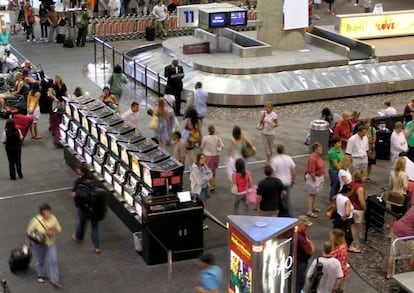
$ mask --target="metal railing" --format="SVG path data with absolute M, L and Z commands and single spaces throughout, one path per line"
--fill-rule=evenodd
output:
M 134 87 L 133 86 L 134 93 L 136 96 L 138 86 L 144 87 L 145 93 L 145 101 L 148 105 L 148 90 L 155 92 L 160 97 L 165 88 L 166 78 L 159 73 L 154 71 L 146 65 L 129 56 L 124 52 L 117 49 L 112 45 L 97 37 L 94 37 L 94 55 L 95 75 L 97 75 L 97 66 L 102 63 L 103 67 L 102 73 L 105 84 L 109 73 L 106 71 L 110 68 L 114 68 L 115 65 L 119 64 L 122 68 L 123 72 L 132 80 Z M 162 45 L 154 45 L 158 47 Z

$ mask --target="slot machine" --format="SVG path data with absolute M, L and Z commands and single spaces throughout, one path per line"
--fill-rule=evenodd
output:
M 144 186 L 148 188 L 151 192 L 151 194 L 158 195 L 168 194 L 170 192 L 177 192 L 182 191 L 183 180 L 184 166 L 178 161 L 171 157 L 157 163 L 145 162 L 140 161 L 140 165 L 142 169 L 142 179 Z
M 78 134 L 78 131 L 80 127 L 80 125 L 77 121 L 73 120 L 72 119 L 69 123 L 69 126 L 67 132 L 67 143 L 70 149 L 74 150 L 75 152 L 75 140 Z
M 102 119 L 97 123 L 97 134 L 98 140 L 102 143 L 107 146 L 108 150 L 109 149 L 109 145 L 108 140 L 106 134 L 107 129 L 115 126 L 119 124 L 123 124 L 124 120 L 117 114 L 115 114 Z
M 59 126 L 60 141 L 62 144 L 66 144 L 67 142 L 67 130 L 68 132 L 70 121 L 73 119 L 67 114 L 63 114 L 62 117 L 61 122 Z
M 129 124 L 124 121 L 121 123 L 117 124 L 113 126 L 103 125 L 99 125 L 98 127 L 98 131 L 100 131 L 100 137 L 103 137 L 105 135 L 108 142 L 108 146 L 109 150 L 113 152 L 114 154 L 118 156 L 118 151 L 117 140 L 119 136 L 130 134 L 128 133 L 134 134 L 135 132 L 135 128 L 131 127 Z
M 104 179 L 98 176 L 103 176 L 103 167 L 107 157 L 109 153 L 109 150 L 103 145 L 99 143 L 96 146 L 96 150 L 94 155 L 93 156 L 93 162 L 92 160 L 93 165 L 93 169 L 94 169 L 97 176 L 100 180 Z
M 82 105 L 87 105 L 85 104 L 91 103 L 95 101 L 95 99 L 89 96 L 82 96 L 77 98 L 69 97 L 63 97 L 66 102 L 65 110 L 67 114 L 71 115 L 73 119 L 79 122 L 80 122 L 80 118 L 78 110 Z M 68 108 L 69 105 L 69 110 Z
M 145 139 L 145 136 L 141 135 L 138 129 L 135 129 L 134 131 L 123 134 L 117 133 L 118 134 L 112 133 L 108 133 L 108 137 L 110 146 L 110 150 L 117 156 L 121 156 L 121 150 L 119 144 L 121 142 L 129 144 L 133 144 Z M 129 163 L 128 158 L 126 161 L 121 158 L 122 161 L 129 166 Z
M 86 142 L 84 148 L 84 158 L 87 164 L 91 166 L 93 166 L 93 156 L 95 155 L 97 148 L 97 146 L 99 143 L 97 139 L 91 135 L 88 135 L 86 139 Z
M 99 115 L 97 115 L 101 113 L 101 111 L 96 112 L 95 115 L 93 115 L 87 116 L 88 124 L 88 128 L 91 135 L 97 138 L 99 142 L 98 127 L 98 125 L 101 124 L 105 124 L 107 119 L 111 119 L 109 118 L 116 114 L 111 110 L 109 110 L 113 112 L 109 114 L 108 116 L 106 112 L 103 116 Z
M 99 100 L 94 100 L 93 102 L 83 105 L 81 105 L 78 109 L 80 120 L 80 122 L 82 126 L 83 127 L 89 131 L 88 121 L 87 120 L 87 116 L 92 115 L 93 115 L 93 113 L 102 109 L 107 108 L 103 102 Z
M 124 191 L 124 185 L 126 182 L 127 177 L 129 173 L 130 172 L 128 167 L 121 162 L 119 162 L 116 166 L 115 171 L 113 175 L 113 185 L 115 192 L 125 199 L 124 196 L 123 189 Z M 130 205 L 132 208 L 133 204 L 133 200 Z
M 139 158 L 137 154 L 147 152 L 155 149 L 159 146 L 155 142 L 148 138 L 146 138 L 134 143 L 118 142 L 120 153 L 121 160 L 127 163 L 132 172 L 136 174 L 138 177 L 142 177 L 141 174 L 141 169 L 139 163 Z
M 88 136 L 90 136 L 89 132 L 84 128 L 82 127 L 80 127 L 78 131 L 78 134 L 75 140 L 75 144 L 74 149 L 79 156 L 83 159 L 85 159 L 84 154 L 85 150 L 84 150 L 85 148 Z
M 112 186 L 113 184 L 114 179 L 113 176 L 116 170 L 118 164 L 120 163 L 118 157 L 109 152 L 108 153 L 104 162 L 103 169 L 103 177 L 105 182 Z
M 81 114 L 81 122 L 82 126 L 90 132 L 91 132 L 91 122 L 89 118 L 92 117 L 96 119 L 101 119 L 105 118 L 114 114 L 114 111 L 108 107 L 104 107 L 94 111 L 84 110 L 80 110 Z

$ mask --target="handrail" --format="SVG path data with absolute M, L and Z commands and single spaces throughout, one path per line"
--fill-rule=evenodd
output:
M 391 253 L 393 257 L 392 272 L 392 276 L 396 275 L 395 274 L 395 261 L 399 259 L 403 259 L 412 258 L 414 257 L 414 252 L 413 252 L 409 254 L 399 254 L 401 255 L 397 256 L 396 246 L 398 242 L 410 240 L 414 241 L 414 236 L 407 236 L 403 237 L 399 237 L 393 240 L 391 247 Z

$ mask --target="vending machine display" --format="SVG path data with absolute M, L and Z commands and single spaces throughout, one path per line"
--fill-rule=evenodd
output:
M 63 114 L 62 117 L 61 122 L 59 126 L 60 139 L 62 143 L 67 143 L 67 130 L 68 132 L 70 121 L 73 119 L 67 114 Z
M 80 127 L 78 131 L 78 134 L 75 140 L 75 150 L 78 154 L 80 157 L 84 159 L 84 150 L 86 143 L 88 135 L 89 137 L 89 132 L 85 129 L 86 128 Z
M 102 175 L 103 173 L 103 166 L 106 160 L 107 154 L 108 156 L 109 151 L 105 146 L 99 143 L 96 146 L 96 151 L 94 155 L 93 156 L 93 167 L 97 175 Z
M 97 123 L 97 136 L 99 141 L 103 144 L 109 149 L 109 145 L 106 133 L 108 129 L 109 129 L 119 124 L 123 124 L 124 120 L 117 113 L 106 118 L 100 119 L 100 122 Z
M 124 142 L 122 143 L 132 144 L 140 141 L 145 139 L 145 135 L 144 137 L 136 128 L 134 131 L 123 134 L 117 133 L 108 133 L 108 135 L 107 135 L 109 139 L 110 149 L 115 155 L 120 156 L 120 148 L 119 143 Z M 129 162 L 121 159 L 123 162 L 129 166 Z
M 69 123 L 69 126 L 67 132 L 67 143 L 69 147 L 73 150 L 75 150 L 75 140 L 78 134 L 78 131 L 80 127 L 80 125 L 77 121 L 73 120 L 72 119 Z
M 160 195 L 165 194 L 171 191 L 173 192 L 182 191 L 183 178 L 184 166 L 179 162 L 173 158 L 169 158 L 158 163 L 140 162 L 140 164 L 142 167 L 142 178 L 143 182 L 152 192 L 152 194 Z
M 115 171 L 113 177 L 113 184 L 115 192 L 116 192 L 120 195 L 123 196 L 124 193 L 123 192 L 124 184 L 126 183 L 128 172 L 129 174 L 129 168 L 123 164 L 122 163 L 118 163 L 116 166 Z M 130 205 L 133 206 L 133 204 Z
M 84 149 L 84 158 L 87 163 L 87 164 L 92 165 L 93 163 L 93 156 L 95 155 L 98 142 L 96 138 L 90 135 L 86 137 L 86 143 Z
M 113 185 L 113 176 L 119 163 L 118 157 L 114 156 L 113 154 L 109 152 L 105 159 L 103 171 L 103 177 L 106 182 L 110 185 Z

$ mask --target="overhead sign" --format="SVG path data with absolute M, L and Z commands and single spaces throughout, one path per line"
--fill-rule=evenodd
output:
M 178 16 L 177 25 L 179 27 L 198 27 L 199 25 L 199 9 L 198 5 L 187 5 L 183 6 L 177 6 L 177 18 Z
M 338 15 L 339 23 L 336 27 L 336 30 L 342 35 L 353 38 L 359 39 L 380 38 L 397 36 L 414 35 L 414 10 L 402 11 L 390 12 L 382 14 L 370 14 Z

